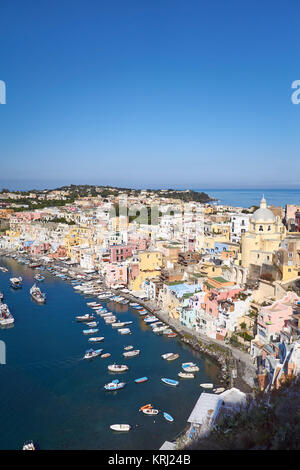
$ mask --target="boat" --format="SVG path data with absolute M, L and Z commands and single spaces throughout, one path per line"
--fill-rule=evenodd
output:
M 166 378 L 161 378 L 162 382 L 168 385 L 172 386 L 176 386 L 180 383 L 177 381 L 172 379 Z
M 140 350 L 130 350 L 132 351 L 123 352 L 123 356 L 126 357 L 131 357 L 138 356 L 140 354 Z
M 213 392 L 217 394 L 221 393 L 225 391 L 225 388 L 223 387 L 218 387 L 220 388 L 213 389 Z
M 107 358 L 111 356 L 111 354 L 109 353 L 105 353 L 100 356 L 102 358 Z
M 0 303 L 0 326 L 8 326 L 14 324 L 14 318 L 9 309 L 7 305 L 5 304 Z
M 173 354 L 165 359 L 168 361 L 172 361 L 175 360 L 179 357 L 179 354 Z
M 142 383 L 148 381 L 148 377 L 140 377 L 142 378 L 135 379 L 135 383 Z
M 12 288 L 17 289 L 22 287 L 22 281 L 23 281 L 22 277 L 14 277 L 16 278 L 11 278 L 10 280 L 10 284 Z
M 165 412 L 163 412 L 163 415 L 166 420 L 170 422 L 173 422 L 174 420 L 174 418 L 169 414 Z
M 161 355 L 162 358 L 166 360 L 174 355 L 174 353 L 168 353 Z
M 149 404 L 142 406 L 139 410 L 139 411 L 143 411 L 144 409 L 148 409 L 153 408 L 151 404 Z
M 113 424 L 115 425 L 110 425 L 110 429 L 114 430 L 115 431 L 127 432 L 130 431 L 131 427 L 129 424 Z
M 89 329 L 87 330 L 83 330 L 83 334 L 91 334 L 96 333 L 100 330 L 98 329 Z
M 118 328 L 122 327 L 126 325 L 126 322 L 116 322 L 111 324 L 112 328 Z
M 200 370 L 198 366 L 194 363 L 190 362 L 191 363 L 184 363 L 182 364 L 182 368 L 183 368 L 185 372 L 198 372 Z
M 22 449 L 25 450 L 32 450 L 30 451 L 36 450 L 33 441 L 26 441 L 24 444 Z
M 183 372 L 179 372 L 178 375 L 178 376 L 182 378 L 191 379 L 195 378 L 195 375 L 192 373 Z
M 90 327 L 96 327 L 98 324 L 98 322 L 94 321 L 90 322 L 87 322 L 86 325 Z
M 168 335 L 172 333 L 172 330 L 169 328 L 168 328 L 163 331 L 163 335 Z
M 34 276 L 34 278 L 37 282 L 41 282 L 44 281 L 45 277 L 39 274 L 38 274 Z
M 144 318 L 144 322 L 147 324 L 153 323 L 158 321 L 158 318 L 154 316 L 147 316 Z
M 147 409 L 143 409 L 142 412 L 147 415 L 154 416 L 152 415 L 157 415 L 159 412 L 159 410 L 151 408 L 145 408 Z
M 128 370 L 130 368 L 126 365 L 121 365 L 113 364 L 108 366 L 108 370 L 112 372 L 124 372 Z
M 128 328 L 120 328 L 119 327 L 118 332 L 122 335 L 130 334 L 131 332 L 132 331 Z
M 125 351 L 133 349 L 133 346 L 131 345 L 127 345 L 129 346 L 124 346 L 124 350 L 127 350 Z
M 115 391 L 123 388 L 127 385 L 126 384 L 125 382 L 119 382 L 113 381 L 105 385 L 104 386 L 105 390 L 110 391 Z
M 88 350 L 87 350 L 85 354 L 84 359 L 93 359 L 95 357 L 99 356 L 103 350 L 104 349 L 92 350 L 94 349 L 90 349 Z
M 200 384 L 201 387 L 207 389 L 211 389 L 213 388 L 213 384 L 211 383 L 204 383 Z
M 178 335 L 176 333 L 172 332 L 173 333 L 168 333 L 167 336 L 170 337 L 175 337 Z
M 92 337 L 88 339 L 89 342 L 94 343 L 100 342 L 104 340 L 104 337 Z
M 34 284 L 30 290 L 30 294 L 31 296 L 36 302 L 41 303 L 45 303 L 46 301 L 46 294 L 42 293 L 40 289 Z
M 0 302 L 3 300 L 4 296 L 4 295 L 1 291 L 0 293 Z
M 80 316 L 76 316 L 76 320 L 79 322 L 86 322 L 94 320 L 95 317 L 92 315 L 87 314 Z

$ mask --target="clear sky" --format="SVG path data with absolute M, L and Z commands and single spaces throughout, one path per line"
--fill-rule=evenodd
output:
M 0 182 L 11 187 L 50 186 L 73 183 L 86 183 L 141 187 L 213 188 L 246 187 L 299 187 L 300 161 L 300 106 L 291 103 L 291 83 L 300 78 L 299 30 L 300 2 L 285 0 L 104 0 L 0 0 L 0 79 L 6 82 L 6 105 L 0 105 Z

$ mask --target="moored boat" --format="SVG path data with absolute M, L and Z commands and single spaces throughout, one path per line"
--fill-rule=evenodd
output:
M 151 408 L 145 408 L 147 409 L 143 409 L 142 412 L 147 415 L 151 416 L 156 415 L 159 413 L 159 410 Z
M 105 353 L 100 356 L 102 358 L 108 358 L 112 355 L 109 353 Z
M 123 365 L 113 364 L 108 366 L 108 370 L 111 372 L 124 372 L 128 370 L 130 368 L 126 365 Z
M 9 309 L 7 305 L 5 304 L 0 303 L 0 326 L 7 327 L 5 326 L 13 325 L 14 323 L 14 318 Z
M 115 425 L 110 425 L 110 429 L 114 430 L 115 431 L 127 432 L 130 431 L 131 427 L 129 424 L 113 424 Z
M 99 356 L 103 350 L 104 349 L 92 350 L 94 349 L 90 349 L 88 350 L 87 350 L 85 354 L 83 359 L 93 359 L 95 357 Z
M 172 386 L 176 386 L 180 383 L 177 381 L 172 379 L 166 378 L 161 378 L 162 382 L 168 385 Z
M 173 353 L 165 353 L 167 354 L 162 354 L 161 357 L 166 360 L 167 359 L 173 356 L 175 354 Z
M 17 289 L 21 288 L 22 286 L 22 281 L 23 281 L 22 277 L 14 277 L 16 278 L 11 278 L 10 280 L 10 284 L 12 288 Z
M 165 412 L 163 412 L 163 415 L 166 420 L 170 422 L 173 422 L 174 420 L 174 418 L 169 414 Z
M 36 302 L 41 303 L 45 303 L 46 301 L 46 294 L 42 293 L 40 289 L 34 284 L 30 290 L 30 294 L 31 296 Z
M 138 356 L 140 354 L 140 350 L 133 350 L 129 351 L 123 352 L 123 356 L 126 357 L 131 357 Z
M 150 404 L 149 404 L 142 406 L 139 410 L 139 411 L 143 411 L 145 409 L 149 409 L 154 407 Z
M 105 385 L 104 386 L 105 390 L 110 391 L 115 391 L 123 388 L 127 385 L 126 384 L 125 382 L 113 381 Z
M 213 388 L 213 384 L 211 383 L 204 383 L 200 384 L 201 387 L 207 389 L 211 389 Z
M 135 379 L 135 383 L 142 383 L 148 381 L 148 377 L 140 377 L 142 378 Z
M 99 330 L 100 329 L 89 329 L 87 330 L 83 330 L 83 334 L 85 334 L 85 335 L 97 333 Z
M 22 449 L 25 450 L 32 450 L 30 451 L 36 450 L 33 441 L 26 441 L 24 444 Z
M 173 355 L 166 358 L 167 361 L 171 361 L 176 360 L 179 356 L 179 354 L 171 354 Z
M 196 376 L 192 373 L 183 372 L 179 372 L 178 375 L 179 377 L 189 379 L 194 379 L 195 377 Z
M 87 314 L 80 316 L 76 316 L 76 320 L 79 322 L 88 322 L 94 320 L 95 317 L 92 315 Z
M 94 343 L 100 342 L 104 340 L 104 337 L 92 337 L 88 339 L 89 342 Z

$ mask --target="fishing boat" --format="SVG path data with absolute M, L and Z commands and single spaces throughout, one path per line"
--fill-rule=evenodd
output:
M 174 353 L 164 353 L 166 354 L 162 354 L 161 357 L 166 360 L 174 355 Z
M 149 409 L 154 407 L 150 404 L 149 404 L 142 406 L 139 410 L 139 411 L 143 411 L 145 409 Z
M 87 330 L 83 330 L 83 334 L 85 334 L 85 335 L 97 333 L 99 330 L 100 329 L 89 329 Z
M 207 389 L 211 389 L 213 388 L 213 384 L 211 383 L 204 383 L 200 384 L 201 387 Z
M 132 351 L 123 352 L 123 356 L 126 357 L 131 357 L 138 356 L 140 354 L 140 350 L 130 350 Z
M 124 346 L 124 350 L 127 350 L 125 351 L 133 349 L 133 346 L 131 345 L 127 345 L 129 346 Z
M 5 304 L 0 303 L 0 326 L 4 326 L 5 327 L 14 324 L 14 318 L 9 309 L 7 305 Z
M 102 358 L 108 358 L 112 355 L 109 353 L 105 353 L 100 356 Z
M 94 349 L 90 349 L 88 350 L 87 350 L 85 354 L 83 359 L 93 359 L 95 357 L 99 356 L 103 350 L 104 349 L 92 350 Z
M 30 451 L 36 450 L 33 441 L 26 441 L 24 444 L 22 449 L 25 450 L 32 450 Z
M 159 413 L 159 410 L 151 408 L 145 408 L 147 409 L 143 409 L 142 412 L 147 415 L 151 416 L 156 415 Z
M 92 337 L 88 339 L 89 342 L 94 343 L 100 342 L 104 340 L 104 337 Z
M 22 281 L 23 281 L 22 277 L 14 277 L 16 278 L 11 278 L 10 281 L 10 286 L 15 289 L 18 289 L 22 287 Z
M 45 277 L 40 274 L 38 274 L 34 276 L 34 278 L 37 282 L 41 282 L 45 280 Z
M 173 333 L 168 333 L 167 336 L 171 338 L 171 337 L 175 337 L 178 335 L 176 333 L 172 332 Z
M 196 376 L 192 373 L 183 372 L 179 372 L 178 375 L 179 377 L 189 379 L 194 379 L 195 377 Z
M 111 372 L 124 372 L 128 370 L 129 368 L 127 365 L 123 365 L 113 364 L 108 366 L 108 370 Z
M 174 418 L 169 414 L 165 412 L 163 412 L 163 415 L 166 420 L 170 422 L 173 422 L 174 420 Z
M 127 385 L 126 384 L 125 382 L 113 381 L 109 383 L 105 385 L 104 384 L 104 388 L 108 391 L 115 391 L 123 388 Z
M 179 354 L 173 354 L 165 359 L 168 361 L 172 361 L 175 360 L 179 357 Z
M 157 317 L 153 316 L 148 316 L 144 318 L 144 322 L 147 324 L 153 323 L 158 321 Z
M 140 377 L 142 378 L 135 379 L 135 383 L 142 383 L 148 381 L 148 377 Z
M 176 386 L 180 383 L 177 381 L 172 379 L 166 378 L 161 378 L 162 382 L 168 385 L 172 386 Z
M 115 425 L 110 425 L 110 429 L 114 430 L 115 431 L 127 432 L 130 431 L 131 427 L 129 424 L 113 424 Z
M 36 302 L 41 303 L 45 303 L 46 301 L 46 294 L 42 293 L 40 289 L 34 284 L 30 290 L 30 294 L 31 296 Z
M 76 316 L 76 320 L 79 322 L 88 322 L 94 320 L 95 317 L 92 315 L 87 314 L 80 316 Z
M 183 368 L 185 372 L 198 372 L 200 370 L 198 366 L 194 363 L 190 362 L 191 363 L 184 363 L 182 364 L 182 368 Z

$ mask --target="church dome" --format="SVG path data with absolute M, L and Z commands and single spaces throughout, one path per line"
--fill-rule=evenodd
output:
M 263 197 L 260 203 L 260 208 L 254 212 L 251 218 L 251 221 L 255 222 L 259 222 L 266 223 L 266 222 L 273 223 L 277 220 L 274 214 L 271 210 L 267 208 L 267 204 L 265 198 Z

